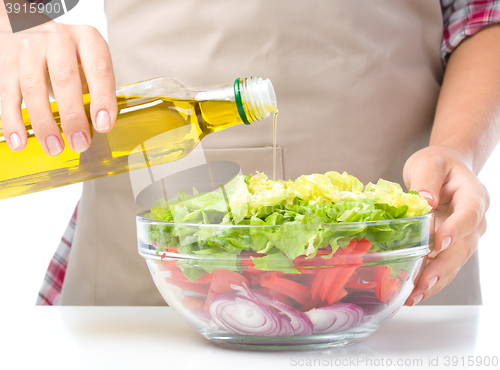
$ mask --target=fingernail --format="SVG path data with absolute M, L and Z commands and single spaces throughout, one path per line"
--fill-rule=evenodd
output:
M 55 156 L 59 155 L 63 150 L 63 148 L 58 138 L 54 135 L 51 135 L 46 138 L 46 144 L 49 151 L 50 155 Z
M 433 195 L 426 191 L 420 191 L 418 192 L 421 197 L 424 198 L 428 199 L 428 200 L 432 201 L 434 200 Z
M 424 295 L 422 294 L 418 294 L 414 299 L 413 306 L 419 303 L 422 299 Z
M 438 280 L 438 276 L 433 276 L 433 277 L 429 279 L 429 284 L 427 290 L 431 289 L 436 283 Z
M 96 127 L 97 131 L 106 131 L 109 129 L 110 125 L 110 118 L 109 114 L 106 110 L 102 110 L 97 114 Z
M 443 251 L 449 247 L 451 243 L 451 238 L 450 236 L 446 236 L 442 241 L 441 247 L 441 251 Z
M 12 149 L 16 149 L 21 146 L 22 143 L 20 137 L 17 133 L 12 133 L 10 136 L 10 141 L 11 147 Z
M 84 132 L 80 131 L 78 131 L 73 133 L 71 137 L 72 139 L 73 150 L 79 153 L 85 151 L 88 147 L 88 143 L 87 138 Z

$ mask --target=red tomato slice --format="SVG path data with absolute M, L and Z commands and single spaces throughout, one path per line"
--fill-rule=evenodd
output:
M 387 302 L 392 299 L 396 297 L 400 289 L 401 282 L 399 279 L 395 278 L 389 278 L 388 284 L 385 288 L 381 290 L 381 298 L 380 298 L 382 302 Z
M 207 313 L 209 313 L 209 306 L 211 301 L 217 294 L 216 292 L 211 289 L 209 291 L 203 307 L 203 310 Z
M 185 289 L 204 294 L 207 294 L 209 290 L 210 285 L 208 284 L 200 284 L 188 281 L 178 280 L 174 279 L 166 278 L 166 281 L 170 284 L 174 285 L 180 288 Z
M 300 307 L 298 309 L 303 312 L 307 311 L 313 308 L 317 308 L 321 303 L 322 302 L 319 296 L 315 298 L 312 298 L 303 305 Z
M 404 271 L 402 269 L 398 275 L 398 277 L 404 280 L 408 281 L 410 279 L 410 275 Z
M 342 268 L 340 267 L 332 267 L 330 268 L 325 268 L 320 271 L 316 276 L 311 286 L 311 296 L 314 298 L 318 297 L 325 301 L 330 287 L 335 279 L 338 273 Z
M 275 273 L 271 276 L 270 280 L 273 284 L 285 287 L 286 288 L 294 291 L 304 296 L 309 296 L 310 294 L 309 288 L 301 284 L 289 279 L 282 277 Z
M 347 284 L 346 282 L 345 288 L 357 290 L 370 291 L 372 291 L 378 287 L 378 283 L 374 282 L 364 283 L 352 283 L 348 282 Z
M 207 284 L 211 282 L 214 275 L 207 272 L 205 272 L 205 274 L 201 276 L 201 277 L 194 281 L 196 283 Z
M 402 282 L 397 278 L 390 278 L 391 269 L 387 266 L 380 265 L 373 268 L 373 280 L 380 285 L 375 289 L 375 293 L 380 300 L 384 302 L 394 297 L 399 291 L 400 286 Z
M 163 261 L 163 263 L 159 263 L 158 265 L 158 269 L 161 271 L 179 271 L 180 273 L 181 269 L 180 268 L 176 266 L 175 261 Z
M 210 289 L 211 289 L 218 293 L 226 293 L 235 291 L 231 286 L 233 284 L 240 286 L 243 286 L 243 284 L 250 285 L 248 279 L 242 275 L 234 271 L 229 270 L 225 269 L 215 269 L 213 273 Z
M 305 270 L 300 270 L 301 272 L 300 274 L 293 274 L 285 275 L 287 278 L 303 285 L 309 288 L 310 288 L 313 282 L 314 281 L 319 270 L 316 270 L 313 274 L 309 272 L 303 272 Z
M 342 289 L 339 294 L 338 299 L 337 297 L 337 301 L 339 301 L 347 295 L 349 293 L 344 289 Z
M 365 239 L 360 239 L 357 243 L 354 249 L 346 256 L 344 260 L 344 264 L 346 264 L 359 265 L 363 260 L 363 255 L 364 255 L 371 249 L 372 245 L 369 241 Z
M 272 277 L 270 278 L 261 278 L 261 286 L 275 291 L 285 295 L 291 298 L 299 303 L 299 304 L 304 305 L 310 298 L 309 292 L 306 296 L 296 291 L 292 290 L 295 285 L 288 283 L 292 283 L 300 285 L 287 279 L 281 278 L 275 279 L 274 282 L 271 281 Z M 304 288 L 308 291 L 307 287 L 302 287 Z M 284 279 L 287 282 L 283 282 Z
M 177 270 L 173 270 L 169 271 L 169 278 L 171 279 L 183 281 L 190 281 L 182 272 L 179 268 L 178 272 Z
M 372 245 L 373 244 L 369 241 L 365 239 L 360 239 L 357 243 L 356 250 L 362 252 L 366 253 L 371 249 Z
M 329 305 L 332 305 L 340 299 L 339 296 L 341 292 L 346 284 L 348 280 L 355 271 L 355 267 L 345 267 L 340 270 L 326 293 L 326 299 Z
M 294 306 L 295 302 L 289 297 L 286 295 L 273 290 L 269 288 L 259 288 L 256 290 L 266 294 L 267 294 L 276 299 L 280 302 L 287 305 L 292 306 Z
M 190 311 L 196 311 L 201 310 L 204 304 L 204 302 L 200 300 L 188 297 L 184 297 L 181 302 L 186 309 Z

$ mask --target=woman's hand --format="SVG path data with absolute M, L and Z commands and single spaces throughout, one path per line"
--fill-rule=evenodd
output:
M 418 191 L 428 202 L 433 208 L 436 218 L 436 230 L 434 244 L 434 250 L 430 255 L 424 270 L 415 288 L 405 303 L 411 306 L 437 293 L 453 280 L 459 270 L 467 261 L 477 248 L 479 239 L 486 230 L 486 224 L 485 213 L 489 206 L 489 196 L 487 191 L 472 171 L 466 160 L 459 152 L 444 146 L 435 145 L 422 149 L 411 156 L 405 165 L 404 172 L 404 179 L 407 186 L 410 190 Z
M 21 104 L 24 99 L 34 133 L 46 153 L 53 156 L 59 155 L 64 150 L 64 142 L 57 124 L 52 114 L 49 99 L 49 87 L 51 86 L 59 109 L 61 126 L 65 137 L 71 149 L 76 152 L 82 152 L 88 148 L 91 139 L 89 123 L 84 109 L 82 97 L 83 91 L 82 87 L 88 86 L 91 98 L 90 115 L 94 127 L 99 133 L 107 132 L 113 128 L 117 113 L 115 82 L 111 58 L 107 43 L 95 28 L 88 26 L 70 26 L 51 21 L 40 26 L 18 33 L 0 33 L 0 88 L 2 128 L 4 136 L 10 148 L 15 151 L 23 151 L 27 142 L 27 134 L 21 113 Z M 83 72 L 81 76 L 79 65 Z

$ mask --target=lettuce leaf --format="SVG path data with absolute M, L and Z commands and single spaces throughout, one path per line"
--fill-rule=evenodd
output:
M 264 256 L 253 258 L 256 269 L 288 272 L 293 268 L 292 260 L 299 256 L 314 257 L 319 249 L 331 247 L 331 255 L 339 248 L 343 248 L 351 240 L 365 238 L 372 243 L 372 251 L 392 250 L 416 245 L 421 239 L 420 223 L 410 219 L 406 222 L 370 224 L 370 221 L 402 219 L 427 214 L 432 208 L 415 192 L 404 193 L 400 185 L 380 179 L 376 184 L 369 183 L 364 190 L 361 182 L 353 176 L 332 171 L 325 174 L 315 174 L 288 181 L 271 181 L 263 174 L 258 173 L 252 176 L 237 176 L 217 191 L 189 195 L 183 192 L 169 202 L 159 199 L 151 209 L 151 218 L 174 223 L 170 225 L 150 226 L 149 234 L 159 250 L 174 247 L 182 254 L 218 256 L 228 261 L 229 268 L 237 270 L 237 257 L 244 251 L 256 252 Z M 214 271 L 209 262 L 199 263 L 195 266 L 193 261 L 183 261 L 182 266 L 190 279 L 201 276 L 202 271 Z M 263 228 L 257 227 L 246 228 L 245 225 L 255 225 L 272 226 Z M 331 228 L 328 224 L 341 224 L 346 226 Z M 219 223 L 221 227 L 202 227 Z M 201 226 L 193 227 L 182 223 L 197 224 Z

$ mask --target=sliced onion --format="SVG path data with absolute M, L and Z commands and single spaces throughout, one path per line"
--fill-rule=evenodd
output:
M 227 293 L 219 295 L 212 299 L 209 309 L 210 316 L 213 322 L 219 327 L 241 335 L 270 336 L 277 336 L 282 334 L 282 322 L 283 318 L 275 311 L 269 307 L 257 301 L 253 301 L 246 298 L 241 298 L 238 293 Z
M 295 331 L 291 322 L 288 318 L 280 315 L 281 317 L 282 330 L 280 332 L 278 336 L 293 336 L 295 335 Z
M 376 293 L 365 291 L 356 291 L 346 296 L 342 301 L 347 303 L 351 303 L 360 306 L 363 310 L 366 315 L 372 315 L 383 310 L 387 307 L 386 303 L 380 301 L 375 294 Z
M 278 301 L 277 299 L 265 293 L 253 291 L 245 285 L 243 286 L 231 285 L 232 288 L 240 292 L 244 296 L 252 300 L 257 300 L 272 308 L 278 312 L 280 316 L 284 317 L 284 321 L 291 324 L 292 329 L 291 335 L 299 336 L 312 334 L 313 325 L 310 319 L 302 312 L 290 306 Z
M 319 309 L 313 308 L 305 313 L 309 318 L 313 324 L 313 334 L 326 334 L 335 333 L 348 330 L 357 326 L 363 322 L 364 313 L 361 307 L 350 303 L 339 303 L 334 305 L 318 308 Z
M 271 296 L 264 293 L 258 292 L 254 292 L 258 299 L 267 305 L 273 308 L 278 311 L 280 315 L 285 316 L 290 323 L 293 329 L 293 335 L 298 336 L 311 335 L 313 331 L 313 325 L 311 321 L 308 316 L 304 313 L 290 306 L 278 301 L 277 299 Z

